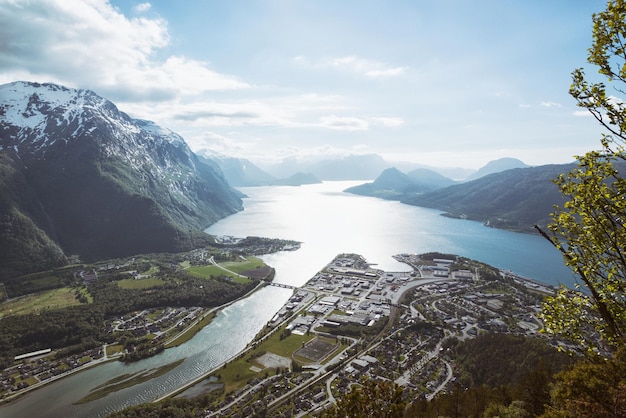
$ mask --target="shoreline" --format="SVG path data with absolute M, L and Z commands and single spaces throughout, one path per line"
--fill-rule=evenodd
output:
M 156 403 L 166 399 L 171 398 L 179 394 L 205 380 L 209 378 L 217 371 L 234 360 L 239 356 L 253 348 L 253 343 L 259 339 L 255 337 L 242 349 L 229 358 L 196 378 L 173 390 L 149 402 L 152 403 Z M 267 287 L 268 283 L 262 281 L 260 284 Z M 258 290 L 259 286 L 253 290 Z
M 106 356 L 106 346 L 104 349 L 104 355 L 101 359 L 95 360 L 73 369 L 52 377 L 43 381 L 38 382 L 16 393 L 10 395 L 0 400 L 0 406 L 8 405 L 15 401 L 36 391 L 46 386 L 89 369 L 114 361 L 119 361 L 118 356 Z M 190 331 L 196 324 L 210 314 L 215 313 L 239 301 L 247 298 L 268 284 L 261 279 L 256 286 L 245 294 L 233 300 L 221 305 L 211 308 L 200 318 L 198 318 L 181 332 L 168 341 L 170 344 L 174 342 L 183 335 Z M 199 328 L 189 339 L 193 338 L 202 328 Z M 174 345 L 166 349 L 177 347 L 179 345 Z

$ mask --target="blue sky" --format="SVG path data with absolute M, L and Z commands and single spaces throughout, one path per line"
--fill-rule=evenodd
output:
M 231 156 L 244 157 L 261 164 L 292 156 L 300 157 L 376 153 L 391 161 L 404 161 L 435 166 L 477 168 L 499 157 L 516 157 L 532 165 L 570 162 L 573 156 L 598 147 L 601 130 L 597 123 L 578 108 L 568 93 L 571 70 L 585 65 L 587 50 L 591 43 L 591 14 L 605 9 L 604 0 L 478 0 L 406 1 L 382 0 L 260 1 L 161 0 L 149 2 L 90 0 L 68 2 L 61 0 L 18 1 L 0 0 L 0 83 L 20 80 L 57 82 L 71 87 L 88 88 L 114 101 L 120 109 L 137 118 L 150 119 L 181 134 L 194 150 L 206 148 Z

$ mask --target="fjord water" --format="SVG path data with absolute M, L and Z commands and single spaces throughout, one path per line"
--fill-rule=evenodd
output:
M 570 286 L 574 283 L 572 275 L 564 265 L 561 255 L 550 243 L 537 235 L 517 233 L 486 227 L 479 222 L 443 217 L 441 211 L 406 205 L 398 202 L 354 195 L 343 192 L 346 188 L 363 182 L 327 182 L 320 184 L 297 187 L 262 187 L 241 189 L 248 197 L 244 202 L 244 211 L 219 221 L 206 231 L 211 234 L 243 237 L 250 235 L 298 240 L 302 242 L 301 249 L 293 253 L 276 253 L 262 258 L 277 269 L 276 281 L 297 286 L 302 285 L 337 254 L 347 252 L 363 255 L 367 261 L 386 271 L 403 271 L 409 268 L 391 258 L 395 254 L 437 252 L 455 254 L 478 260 L 552 285 L 564 284 Z
M 341 190 L 362 182 L 327 182 L 322 184 L 294 187 L 265 187 L 240 189 L 249 196 L 244 201 L 245 210 L 221 221 L 206 230 L 211 234 L 243 237 L 252 235 L 302 241 L 301 249 L 263 256 L 264 261 L 276 268 L 276 282 L 301 286 L 340 252 L 360 253 L 370 262 L 387 271 L 406 271 L 409 267 L 396 261 L 390 256 L 401 253 L 419 253 L 435 251 L 465 256 L 553 285 L 561 283 L 572 286 L 573 278 L 557 251 L 541 237 L 487 228 L 480 223 L 443 217 L 440 211 L 410 206 L 395 202 L 347 194 Z M 273 316 L 290 296 L 291 290 L 273 287 L 266 287 L 251 296 L 224 309 L 213 322 L 188 342 L 154 357 L 128 365 L 113 361 L 48 385 L 8 405 L 0 407 L 0 417 L 34 417 L 100 417 L 124 407 L 154 400 L 211 370 L 237 354 Z M 81 405 L 72 405 L 94 388 L 120 375 L 136 373 L 165 365 L 185 357 L 183 363 L 170 372 L 144 383 L 113 393 L 102 399 Z

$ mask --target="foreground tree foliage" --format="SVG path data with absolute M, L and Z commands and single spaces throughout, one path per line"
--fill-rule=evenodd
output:
M 606 83 L 588 83 L 582 68 L 573 72 L 573 83 L 569 91 L 580 106 L 588 110 L 610 133 L 603 136 L 600 149 L 578 157 L 578 168 L 556 180 L 561 192 L 569 200 L 561 207 L 557 207 L 549 228 L 551 241 L 562 253 L 568 266 L 581 278 L 585 292 L 574 292 L 564 288 L 544 304 L 543 318 L 547 331 L 566 337 L 593 353 L 606 353 L 624 345 L 626 341 L 626 216 L 626 156 L 624 146 L 626 142 L 626 105 L 623 100 L 609 94 Z M 622 0 L 608 1 L 607 10 L 593 16 L 593 43 L 589 51 L 588 63 L 597 65 L 615 94 L 623 94 L 626 83 L 626 2 Z
M 355 384 L 349 394 L 348 394 L 337 401 L 336 405 L 320 414 L 319 418 L 360 418 L 364 417 L 381 418 L 403 418 L 406 405 L 403 399 L 403 389 L 393 382 L 383 381 L 365 380 L 359 384 Z
M 601 362 L 579 362 L 570 370 L 562 372 L 557 375 L 557 381 L 552 391 L 551 405 L 542 417 L 546 418 L 569 417 L 579 417 L 583 418 L 590 417 L 626 417 L 626 352 L 620 350 L 616 355 Z
M 588 62 L 597 66 L 606 82 L 588 82 L 582 69 L 574 70 L 570 93 L 582 107 L 588 110 L 609 133 L 602 136 L 600 149 L 578 157 L 578 168 L 554 181 L 568 201 L 553 213 L 553 222 L 549 225 L 550 235 L 540 230 L 562 253 L 566 263 L 582 280 L 583 292 L 563 288 L 545 302 L 542 314 L 546 331 L 566 338 L 583 348 L 587 356 L 570 370 L 557 375 L 551 394 L 551 404 L 543 417 L 626 417 L 626 178 L 626 103 L 615 95 L 624 95 L 626 82 L 626 0 L 610 0 L 605 11 L 593 15 L 593 42 L 588 54 Z
M 554 380 L 554 373 L 564 370 L 573 363 L 571 357 L 551 346 L 543 339 L 497 333 L 480 335 L 473 339 L 463 340 L 452 339 L 449 343 L 451 359 L 455 366 L 456 383 L 448 393 L 440 393 L 431 400 L 421 399 L 413 400 L 407 409 L 405 416 L 425 418 L 450 417 L 536 417 L 544 413 L 546 405 L 550 403 L 550 388 Z

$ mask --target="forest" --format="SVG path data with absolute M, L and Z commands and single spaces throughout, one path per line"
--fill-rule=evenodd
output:
M 84 351 L 116 340 L 120 336 L 110 333 L 110 318 L 139 310 L 168 307 L 216 307 L 245 295 L 259 284 L 259 271 L 271 278 L 273 271 L 269 268 L 252 270 L 248 279 L 234 278 L 225 272 L 221 274 L 193 275 L 190 268 L 207 264 L 210 256 L 222 261 L 239 260 L 246 249 L 251 250 L 254 244 L 280 248 L 280 243 L 258 239 L 245 241 L 241 247 L 236 245 L 212 247 L 187 253 L 143 255 L 126 259 L 110 260 L 88 265 L 78 264 L 54 270 L 21 277 L 5 282 L 5 288 L 11 301 L 18 301 L 26 295 L 36 294 L 53 289 L 66 289 L 69 294 L 75 295 L 75 300 L 65 306 L 34 306 L 28 311 L 18 314 L 3 311 L 0 315 L 0 368 L 10 367 L 16 355 L 49 348 L 60 351 L 58 355 Z

